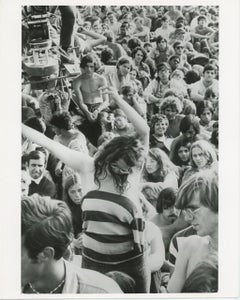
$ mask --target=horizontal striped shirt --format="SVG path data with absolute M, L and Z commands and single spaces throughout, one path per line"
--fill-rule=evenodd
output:
M 95 261 L 105 263 L 111 264 L 123 262 L 142 254 L 145 249 L 144 231 L 145 225 L 142 215 L 142 211 L 138 211 L 137 206 L 128 198 L 124 196 L 112 193 L 95 190 L 88 193 L 84 198 L 82 203 L 83 219 L 83 256 Z

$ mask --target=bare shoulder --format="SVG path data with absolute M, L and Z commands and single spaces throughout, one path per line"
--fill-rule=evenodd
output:
M 102 75 L 96 73 L 95 72 L 93 77 L 96 82 L 100 85 L 107 85 L 105 84 L 106 82 L 106 78 Z
M 73 80 L 73 85 L 77 86 L 81 85 L 83 79 L 84 79 L 82 74 L 78 76 Z

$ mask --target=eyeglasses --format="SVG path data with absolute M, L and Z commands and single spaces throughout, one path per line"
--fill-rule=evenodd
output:
M 200 208 L 194 208 L 196 209 L 189 208 L 185 208 L 187 209 L 182 209 L 182 211 L 185 217 L 187 217 L 189 219 L 193 219 L 193 218 L 195 215 L 197 211 L 199 211 Z

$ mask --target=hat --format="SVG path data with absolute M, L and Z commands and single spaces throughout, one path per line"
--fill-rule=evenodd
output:
M 157 65 L 157 70 L 159 71 L 164 68 L 170 70 L 171 69 L 168 63 L 164 62 L 162 62 Z

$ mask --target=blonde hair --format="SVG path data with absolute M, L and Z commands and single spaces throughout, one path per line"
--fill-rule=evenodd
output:
M 193 168 L 197 168 L 197 166 L 194 161 L 192 157 L 192 150 L 195 148 L 199 148 L 203 153 L 203 154 L 207 160 L 207 167 L 210 167 L 217 164 L 217 156 L 216 152 L 214 148 L 208 141 L 204 140 L 200 140 L 195 142 L 191 145 L 190 152 L 190 163 Z

